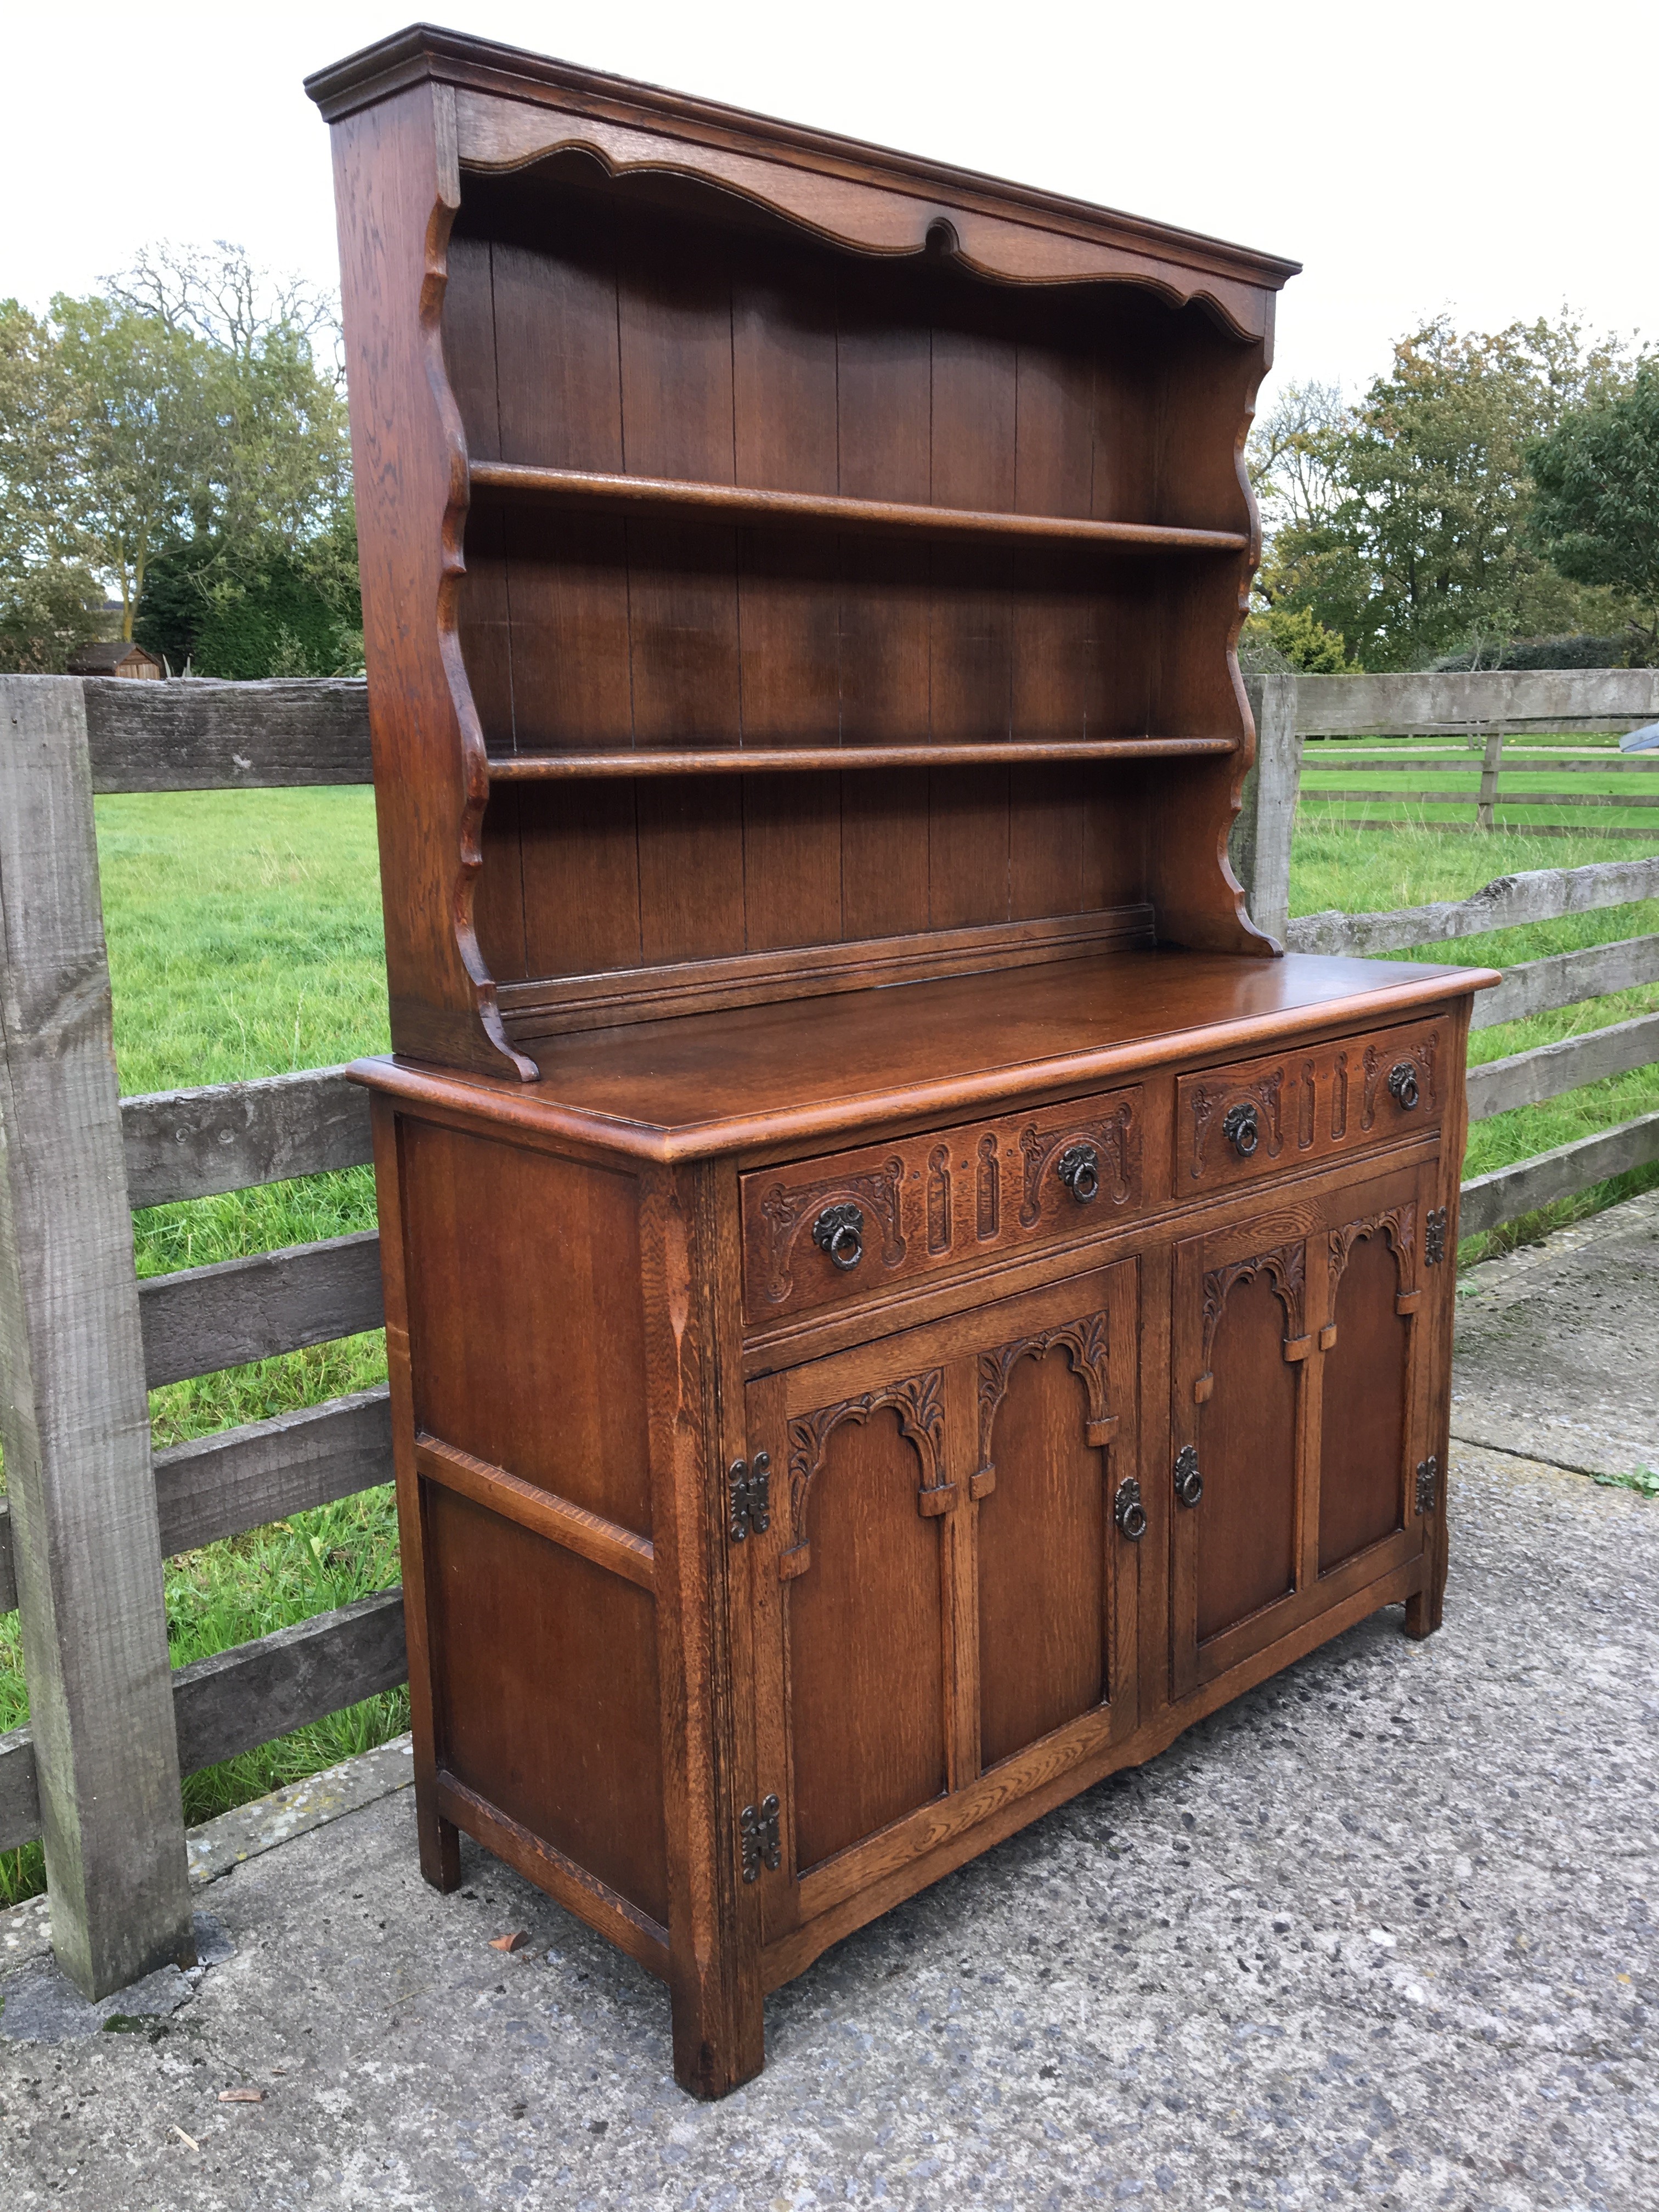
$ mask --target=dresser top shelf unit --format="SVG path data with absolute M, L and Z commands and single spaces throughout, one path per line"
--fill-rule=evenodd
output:
M 1270 959 L 1224 857 L 1254 738 L 1233 647 L 1260 540 L 1240 453 L 1289 262 L 1053 196 L 419 27 L 310 81 L 333 130 L 394 1050 L 403 1058 L 532 1081 L 556 1039 L 887 984 L 1040 966 L 1149 943 Z

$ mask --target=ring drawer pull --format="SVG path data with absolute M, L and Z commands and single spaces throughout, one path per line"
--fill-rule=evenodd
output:
M 1258 1110 L 1255 1104 L 1247 1102 L 1237 1104 L 1229 1109 L 1223 1121 L 1223 1134 L 1241 1157 L 1248 1158 L 1255 1152 L 1260 1141 L 1260 1122 Z
M 1409 1111 L 1416 1108 L 1419 1102 L 1419 1091 L 1415 1064 L 1409 1060 L 1401 1060 L 1391 1068 L 1387 1079 L 1388 1089 L 1402 1109 Z
M 1188 1508 L 1195 1508 L 1202 1498 L 1204 1486 L 1195 1447 L 1188 1444 L 1181 1449 L 1175 1462 L 1174 1482 L 1176 1495 L 1180 1504 Z
M 1129 1478 L 1123 1481 L 1116 1492 L 1114 1507 L 1114 1516 L 1116 1524 L 1123 1536 L 1131 1542 L 1139 1542 L 1146 1532 L 1148 1518 L 1142 1499 L 1138 1479 Z
M 813 1240 L 838 1268 L 846 1271 L 857 1267 L 863 1255 L 864 1213 L 856 1203 L 844 1202 L 826 1206 L 817 1216 L 811 1231 Z
M 1091 1203 L 1099 1194 L 1099 1155 L 1097 1147 L 1089 1144 L 1076 1144 L 1066 1149 L 1058 1161 L 1056 1173 L 1077 1202 L 1081 1205 Z

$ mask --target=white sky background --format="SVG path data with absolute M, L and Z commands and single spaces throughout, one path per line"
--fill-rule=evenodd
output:
M 1277 376 L 1341 380 L 1352 394 L 1387 364 L 1392 339 L 1444 307 L 1462 327 L 1492 329 L 1574 305 L 1593 325 L 1659 335 L 1659 8 L 1644 0 L 1580 0 L 1571 7 L 1449 0 L 1286 0 L 1266 11 L 1206 0 L 1053 0 L 996 8 L 869 0 L 636 0 L 599 9 L 509 0 L 431 0 L 448 26 L 1242 241 L 1305 263 L 1280 300 Z M 141 15 L 95 1 L 65 9 L 9 0 L 0 15 L 0 111 L 14 204 L 0 252 L 0 292 L 42 307 L 53 290 L 87 291 L 146 241 L 234 240 L 258 262 L 333 284 L 337 264 L 326 129 L 301 88 L 303 76 L 404 24 L 397 0 L 159 1 Z

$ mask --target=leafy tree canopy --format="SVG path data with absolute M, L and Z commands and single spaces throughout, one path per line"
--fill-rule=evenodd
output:
M 1516 324 L 1494 335 L 1460 334 L 1443 315 L 1396 344 L 1391 374 L 1375 380 L 1360 405 L 1348 408 L 1328 386 L 1289 386 L 1253 436 L 1249 458 L 1269 540 L 1259 588 L 1264 605 L 1280 611 L 1305 610 L 1321 627 L 1346 637 L 1362 666 L 1382 669 L 1417 666 L 1461 645 L 1611 625 L 1618 611 L 1607 592 L 1585 588 L 1612 579 L 1573 577 L 1546 558 L 1526 526 L 1534 496 L 1528 456 L 1570 411 L 1605 403 L 1631 379 L 1631 364 L 1613 341 L 1592 342 L 1568 314 L 1557 323 Z
M 0 305 L 0 507 L 17 520 L 0 526 L 0 656 L 14 665 L 63 665 L 68 603 L 95 579 L 114 588 L 123 608 L 122 635 L 133 636 L 152 564 L 161 558 L 188 580 L 204 625 L 216 610 L 265 590 L 278 568 L 305 575 L 331 607 L 347 658 L 356 623 L 355 556 L 349 543 L 349 446 L 337 368 L 316 352 L 333 329 L 329 304 L 297 284 L 275 285 L 255 270 L 240 249 L 222 242 L 211 249 L 154 248 L 90 298 L 57 296 L 43 319 L 9 301 Z
M 1595 404 L 1565 414 L 1550 434 L 1530 447 L 1528 458 L 1535 489 L 1529 521 L 1530 540 L 1564 576 L 1626 594 L 1642 612 L 1638 626 L 1644 659 L 1659 659 L 1659 361 L 1640 362 L 1628 386 Z

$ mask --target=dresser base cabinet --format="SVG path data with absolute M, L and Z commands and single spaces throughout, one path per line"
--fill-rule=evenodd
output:
M 671 1984 L 679 2080 L 718 2095 L 760 2066 L 763 1996 L 855 1927 L 1114 1769 L 1146 1760 L 1198 1717 L 1382 1606 L 1404 1601 L 1410 1634 L 1437 1625 L 1443 1588 L 1448 1361 L 1468 975 L 1335 963 L 1370 995 L 1443 994 L 1431 1014 L 1370 1025 L 1422 1077 L 1417 1104 L 1343 1154 L 1291 1138 L 1273 1175 L 1193 1191 L 1179 1108 L 1205 1033 L 1168 1037 L 1165 1064 L 1074 1100 L 1000 1101 L 976 1121 L 922 1129 L 890 1097 L 890 1137 L 855 1127 L 829 1152 L 789 1143 L 787 1102 L 768 1097 L 783 1135 L 760 1159 L 717 1115 L 766 1089 L 740 1065 L 741 1024 L 700 1017 L 709 1120 L 670 1127 L 645 1078 L 633 1122 L 593 1115 L 580 1084 L 517 1089 L 379 1060 L 356 1071 L 374 1088 L 423 1870 L 442 1888 L 458 1881 L 457 1830 L 473 1835 Z M 1049 1136 L 1118 1127 L 1124 1155 L 1067 1187 Z M 1336 1069 L 1345 1044 L 1313 1036 L 1269 1057 L 1285 1103 L 1310 1062 Z M 796 1237 L 793 1193 L 856 1241 Z M 860 1004 L 840 999 L 817 1029 L 856 1030 Z M 994 1153 L 1001 1182 L 994 1218 L 977 1202 Z M 1340 1097 L 1316 1072 L 1315 1133 Z M 1039 1158 L 1068 1212 L 1022 1178 Z M 951 1249 L 931 1270 L 908 1264 L 929 1236 Z M 1100 1096 L 1135 1102 L 1127 1125 L 1099 1112 Z M 931 1045 L 924 985 L 910 1052 Z
M 1451 1299 L 1469 994 L 1495 977 L 1440 966 L 1285 957 L 1249 916 L 1225 855 L 1255 740 L 1235 648 L 1261 542 L 1243 451 L 1289 261 L 1078 202 L 421 25 L 308 81 L 331 131 L 392 1053 L 356 1071 L 372 1091 L 422 1872 L 452 1889 L 465 1832 L 669 1984 L 678 2079 L 715 2097 L 763 2065 L 764 1997 L 846 1934 L 1382 1606 L 1427 1635 L 1443 1602 Z

